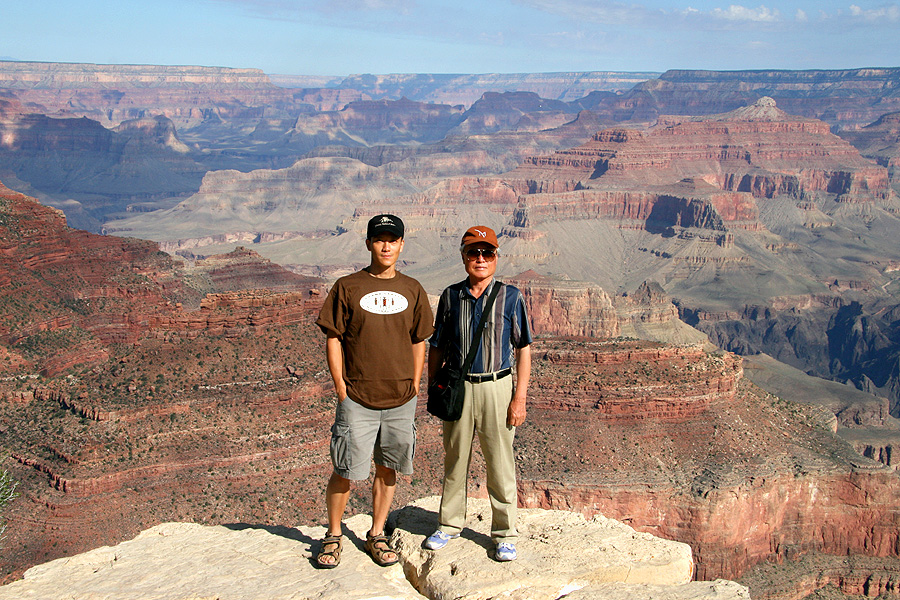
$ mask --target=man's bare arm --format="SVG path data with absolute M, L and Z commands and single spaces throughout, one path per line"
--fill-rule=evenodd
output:
M 343 371 L 344 361 L 342 344 L 340 338 L 336 336 L 328 335 L 326 339 L 326 357 L 329 370 L 333 380 L 336 394 L 339 402 L 344 400 L 347 396 L 347 391 L 346 384 L 343 377 Z
M 418 395 L 418 391 L 425 365 L 426 355 L 426 341 L 422 341 L 413 345 L 412 350 L 413 350 L 414 370 L 414 381 Z

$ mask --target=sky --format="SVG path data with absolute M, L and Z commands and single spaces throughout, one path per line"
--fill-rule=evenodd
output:
M 672 69 L 832 69 L 900 66 L 900 3 L 832 0 L 730 4 L 716 0 L 637 0 L 630 2 L 595 0 L 0 0 L 0 60 L 118 64 L 193 65 L 260 69 L 269 74 L 342 76 L 367 73 L 521 73 L 591 71 L 627 71 L 660 72 Z

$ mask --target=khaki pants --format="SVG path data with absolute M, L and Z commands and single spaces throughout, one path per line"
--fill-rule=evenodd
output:
M 461 418 L 457 422 L 443 422 L 443 439 L 445 452 L 443 490 L 439 517 L 440 529 L 450 535 L 458 535 L 465 525 L 466 517 L 467 478 L 471 457 L 474 434 L 477 433 L 486 464 L 487 486 L 492 508 L 491 536 L 494 543 L 506 542 L 515 543 L 518 535 L 516 528 L 517 494 L 513 443 L 515 428 L 506 425 L 507 411 L 512 396 L 514 376 L 509 375 L 499 380 L 480 383 L 465 382 L 465 399 Z

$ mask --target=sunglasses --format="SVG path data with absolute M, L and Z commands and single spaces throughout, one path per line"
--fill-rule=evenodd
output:
M 481 256 L 486 260 L 490 261 L 496 258 L 497 254 L 496 249 L 486 248 L 471 248 L 466 250 L 464 254 L 468 258 L 474 260 Z

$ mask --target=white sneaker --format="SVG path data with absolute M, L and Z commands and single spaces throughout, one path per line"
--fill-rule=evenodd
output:
M 511 543 L 502 542 L 497 544 L 495 551 L 495 560 L 503 562 L 516 560 L 517 556 L 517 553 L 515 545 Z
M 459 537 L 459 534 L 449 535 L 440 530 L 436 531 L 423 542 L 423 547 L 432 550 L 438 550 L 446 546 L 450 540 Z

